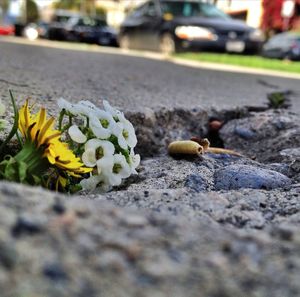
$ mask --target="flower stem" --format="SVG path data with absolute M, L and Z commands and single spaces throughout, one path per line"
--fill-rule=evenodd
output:
M 7 144 L 13 137 L 16 133 L 18 129 L 19 115 L 18 109 L 17 108 L 16 103 L 11 90 L 9 90 L 9 92 L 11 100 L 13 106 L 14 114 L 14 123 L 12 128 L 9 134 L 2 144 L 1 143 L 0 150 L 0 155 L 2 154 L 3 150 Z M 18 140 L 19 142 L 19 139 Z
M 58 129 L 60 132 L 62 128 L 62 124 L 65 113 L 65 109 L 62 109 L 62 110 L 59 115 L 58 125 Z

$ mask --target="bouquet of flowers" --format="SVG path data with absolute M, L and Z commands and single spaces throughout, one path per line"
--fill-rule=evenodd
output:
M 71 103 L 62 98 L 57 101 L 60 109 L 57 129 L 55 129 L 55 121 L 53 117 L 47 118 L 46 109 L 42 108 L 34 115 L 27 99 L 21 110 L 17 109 L 14 98 L 10 92 L 14 110 L 14 124 L 8 136 L 0 146 L 0 178 L 33 185 L 41 185 L 48 188 L 68 192 L 83 190 L 91 191 L 98 188 L 102 191 L 108 191 L 114 186 L 120 185 L 123 179 L 137 173 L 136 169 L 140 162 L 140 156 L 134 153 L 134 148 L 138 142 L 133 125 L 126 119 L 123 113 L 112 107 L 107 101 L 103 101 L 104 109 L 100 109 L 88 101 L 81 101 L 76 104 Z M 3 156 L 3 151 L 15 135 L 20 148 L 14 156 L 9 155 Z M 0 104 L 0 116 L 3 109 Z M 0 119 L 0 129 L 2 124 Z

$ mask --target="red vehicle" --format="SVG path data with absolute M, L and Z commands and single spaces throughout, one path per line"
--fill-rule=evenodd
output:
M 12 25 L 0 24 L 0 35 L 13 35 L 14 33 L 14 26 Z
M 262 28 L 265 32 L 269 32 L 278 33 L 289 30 L 295 30 L 300 29 L 300 0 L 263 0 L 262 3 L 263 10 L 262 21 Z M 290 10 L 289 16 L 285 16 L 283 10 L 284 12 L 284 5 L 287 4 L 286 2 L 292 3 L 291 12 Z

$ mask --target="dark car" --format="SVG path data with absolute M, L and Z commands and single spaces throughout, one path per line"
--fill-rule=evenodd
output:
M 294 32 L 288 32 L 284 33 L 278 34 L 269 39 L 269 41 L 265 43 L 263 47 L 262 54 L 264 57 L 281 59 L 300 60 L 300 33 Z
M 263 40 L 263 36 L 261 31 L 248 26 L 244 22 L 233 19 L 213 5 L 205 2 L 193 0 L 150 0 L 133 11 L 125 20 L 120 28 L 119 43 L 122 48 L 129 48 L 153 50 L 159 50 L 166 53 L 171 53 L 184 50 L 207 50 L 237 52 L 257 52 L 261 47 Z
M 59 10 L 57 11 L 56 11 L 51 21 L 46 28 L 45 37 L 51 40 L 64 40 L 66 39 L 65 32 L 65 28 L 69 20 L 74 17 L 78 17 L 81 16 L 77 13 L 63 10 Z
M 104 19 L 85 16 L 81 17 L 74 17 L 70 19 L 67 23 L 65 27 L 65 36 L 66 40 L 71 41 L 76 41 L 90 43 L 95 43 L 101 45 L 110 45 L 114 46 L 117 45 L 117 33 L 113 28 L 109 27 Z

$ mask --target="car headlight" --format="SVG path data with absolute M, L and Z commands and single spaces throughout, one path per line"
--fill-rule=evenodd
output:
M 265 39 L 264 33 L 261 30 L 257 29 L 255 31 L 254 29 L 251 33 L 250 31 L 249 38 L 250 40 L 254 41 L 258 41 L 263 42 Z
M 218 38 L 217 37 L 213 32 L 206 28 L 195 26 L 178 26 L 177 28 L 176 26 L 175 32 L 176 36 L 181 39 L 186 39 L 191 40 L 198 39 L 215 40 Z
M 37 26 L 32 25 L 28 25 L 24 30 L 24 34 L 26 38 L 28 38 L 30 40 L 35 40 L 37 39 L 39 35 L 38 30 L 36 27 Z

